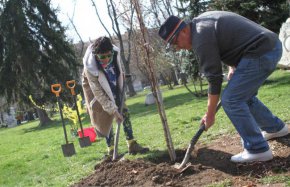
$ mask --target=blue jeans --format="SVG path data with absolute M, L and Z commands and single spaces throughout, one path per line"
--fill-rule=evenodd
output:
M 250 58 L 246 57 L 241 59 L 231 79 L 225 89 L 221 97 L 221 101 L 225 112 L 235 127 L 242 139 L 244 148 L 248 150 L 251 153 L 260 153 L 269 150 L 269 146 L 267 142 L 263 137 L 261 133 L 261 130 L 271 133 L 272 132 L 276 132 L 280 130 L 284 127 L 284 123 L 277 117 L 272 114 L 271 112 L 256 96 L 260 87 L 267 78 L 275 69 L 277 64 L 281 57 L 282 51 L 282 46 L 280 40 L 272 50 L 260 56 Z

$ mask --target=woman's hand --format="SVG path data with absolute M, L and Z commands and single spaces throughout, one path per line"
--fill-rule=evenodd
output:
M 114 117 L 117 123 L 120 124 L 123 122 L 123 116 L 116 110 L 114 113 Z

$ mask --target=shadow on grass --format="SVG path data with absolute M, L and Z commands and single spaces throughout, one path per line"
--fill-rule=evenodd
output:
M 24 133 L 29 133 L 31 132 L 44 130 L 49 129 L 58 128 L 62 128 L 62 122 L 59 118 L 59 120 L 53 120 L 46 124 L 47 125 L 42 126 L 38 125 L 30 128 L 27 128 L 23 129 Z M 64 123 L 68 132 L 69 128 L 70 130 L 69 123 L 73 123 L 68 120 L 66 119 L 65 118 Z
M 263 85 L 271 86 L 271 88 L 279 87 L 281 86 L 290 85 L 290 73 L 289 76 L 285 76 L 277 78 L 271 78 L 266 80 Z
M 43 126 L 38 125 L 30 128 L 23 129 L 24 133 L 28 133 L 30 132 L 43 130 L 57 128 L 62 128 L 62 120 L 59 118 L 55 119 L 54 119 L 47 124 Z M 81 116 L 83 129 L 84 128 L 91 127 L 86 124 L 90 124 L 90 119 L 88 115 L 89 114 L 82 114 Z M 73 122 L 70 120 L 66 118 L 64 118 L 64 122 L 67 132 L 69 132 L 70 126 Z M 77 122 L 78 127 L 80 127 L 79 122 Z M 56 116 L 60 114 L 55 115 Z
M 208 98 L 206 97 L 195 97 L 190 93 L 189 92 L 187 93 L 179 94 L 166 97 L 163 102 L 164 104 L 165 109 L 167 110 L 174 107 L 181 105 L 183 105 L 188 102 L 195 102 L 200 103 L 198 102 L 203 102 Z M 129 105 L 130 113 L 133 115 L 145 116 L 148 115 L 155 113 L 157 113 L 157 106 L 156 104 L 148 106 L 145 106 L 145 104 L 137 103 L 135 104 Z

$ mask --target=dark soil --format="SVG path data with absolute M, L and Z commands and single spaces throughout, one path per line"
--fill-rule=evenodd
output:
M 152 155 L 147 158 L 138 160 L 124 160 L 116 162 L 105 161 L 95 166 L 95 172 L 91 175 L 83 179 L 78 183 L 73 185 L 74 187 L 81 186 L 206 186 L 212 184 L 223 184 L 223 186 L 285 186 L 289 185 L 290 181 L 290 135 L 274 140 L 270 140 L 269 143 L 274 155 L 274 159 L 267 162 L 259 162 L 248 164 L 235 164 L 229 161 L 231 156 L 242 151 L 240 139 L 237 135 L 233 136 L 224 135 L 209 145 L 197 145 L 198 150 L 197 157 L 193 157 L 190 161 L 191 165 L 185 170 L 182 173 L 173 167 L 174 163 L 170 163 L 170 159 L 167 152 L 158 154 L 158 151 L 150 151 L 156 155 L 161 155 L 152 159 Z M 285 176 L 286 180 L 279 183 L 271 182 L 270 185 L 262 182 L 261 178 L 271 176 Z M 185 154 L 186 150 L 176 150 L 177 161 L 181 162 Z

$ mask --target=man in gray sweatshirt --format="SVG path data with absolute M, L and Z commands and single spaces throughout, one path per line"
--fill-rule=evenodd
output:
M 271 160 L 273 156 L 268 144 L 267 140 L 287 135 L 289 133 L 288 126 L 283 123 L 278 117 L 274 116 L 271 112 L 256 96 L 259 88 L 267 78 L 274 71 L 282 53 L 282 47 L 277 35 L 269 30 L 241 16 L 234 13 L 222 11 L 210 11 L 200 15 L 187 24 L 182 20 L 175 16 L 170 16 L 162 25 L 159 31 L 159 36 L 170 45 L 174 47 L 178 50 L 182 49 L 193 50 L 197 55 L 199 59 L 201 72 L 206 76 L 209 83 L 208 94 L 208 102 L 207 111 L 202 120 L 205 124 L 207 130 L 215 123 L 215 117 L 216 107 L 220 96 L 223 77 L 222 66 L 223 63 L 229 66 L 228 84 L 221 96 L 221 100 L 224 110 L 240 135 L 244 146 L 244 151 L 231 157 L 231 161 L 236 162 L 243 162 L 264 161 Z

